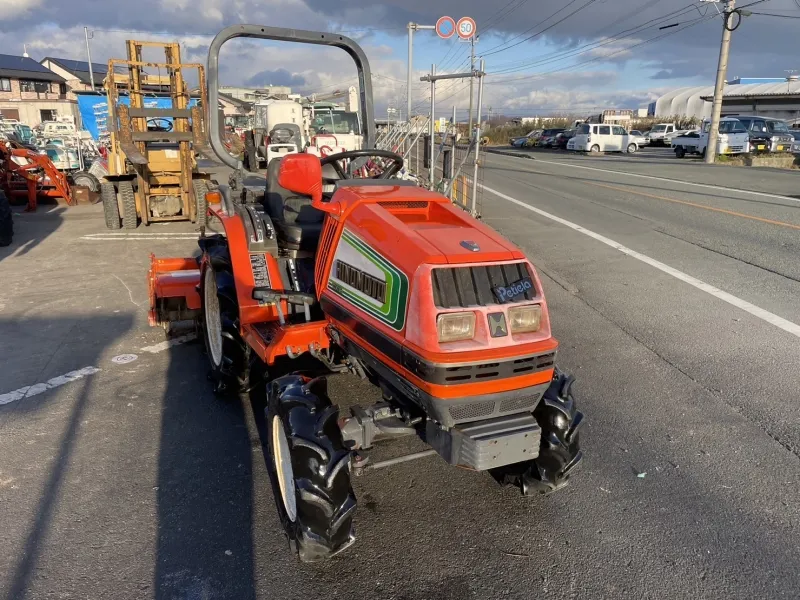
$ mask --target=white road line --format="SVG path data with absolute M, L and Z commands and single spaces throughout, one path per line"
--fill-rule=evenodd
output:
M 39 383 L 21 388 L 4 394 L 0 394 L 0 405 L 8 404 L 22 399 L 40 394 L 48 390 L 52 389 L 97 373 L 101 369 L 91 366 L 89 366 L 51 379 L 44 383 Z
M 795 336 L 800 338 L 800 325 L 794 323 L 687 274 L 661 262 L 631 249 L 617 242 L 572 222 L 552 214 L 485 186 L 485 190 L 496 196 L 577 231 L 651 266 L 742 310 Z
M 7 393 L 0 394 L 0 406 L 24 399 L 81 379 L 99 372 L 99 368 L 92 366 L 88 366 L 51 379 L 46 382 L 23 387 Z M 195 339 L 195 334 L 189 334 L 159 344 L 141 349 L 141 351 L 156 354 L 167 350 L 172 347 L 186 343 Z M 137 356 L 132 354 L 117 356 L 116 364 L 126 364 L 133 361 L 129 358 Z
M 196 339 L 196 335 L 192 333 L 156 344 L 156 345 L 141 348 L 141 352 L 145 352 L 155 354 L 165 351 L 172 347 L 192 341 Z
M 660 177 L 638 174 L 622 171 L 598 168 L 546 160 L 536 158 L 534 162 L 563 166 L 573 169 L 581 169 L 645 179 L 674 183 L 682 185 L 711 189 L 718 191 L 722 190 L 740 194 L 748 194 L 756 196 L 783 200 L 793 202 L 800 203 L 800 199 L 787 196 L 778 195 L 741 189 L 737 189 L 706 184 L 702 184 Z M 530 160 L 523 157 L 518 157 L 514 156 L 513 158 L 519 158 L 523 160 Z M 499 156 L 510 156 L 507 153 Z
M 98 234 L 82 236 L 80 239 L 90 241 L 137 241 L 160 240 L 195 240 L 199 239 L 199 234 L 151 234 L 130 236 L 107 234 Z

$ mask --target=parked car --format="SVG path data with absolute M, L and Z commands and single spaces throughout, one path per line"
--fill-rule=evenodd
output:
M 794 138 L 794 142 L 792 144 L 792 152 L 796 154 L 800 154 L 800 131 L 796 130 L 792 130 L 792 134 Z
M 510 139 L 510 145 L 514 147 L 522 147 L 526 145 L 532 138 L 537 137 L 541 134 L 541 130 L 533 130 L 525 136 L 513 138 Z
M 780 120 L 767 117 L 743 115 L 737 115 L 733 117 L 738 119 L 748 131 L 750 140 L 749 145 L 749 152 L 791 152 L 794 138 L 786 123 Z
M 536 145 L 547 148 L 552 148 L 555 141 L 556 136 L 561 133 L 562 133 L 566 130 L 562 128 L 553 128 L 549 129 L 545 129 L 540 136 Z
M 748 151 L 749 136 L 743 124 L 735 118 L 725 118 L 720 120 L 719 129 L 719 134 L 717 142 L 717 154 L 740 154 Z M 705 157 L 708 144 L 710 121 L 706 120 L 702 124 L 701 130 L 691 132 L 672 138 L 672 146 L 677 158 L 682 158 L 687 154 L 698 154 Z
M 637 151 L 638 147 L 635 141 L 623 127 L 618 125 L 584 124 L 578 130 L 576 134 L 567 144 L 567 150 L 595 153 L 604 152 L 627 152 L 632 153 Z
M 562 150 L 566 149 L 569 141 L 571 139 L 574 137 L 577 131 L 576 129 L 568 129 L 561 133 L 556 136 L 556 141 L 554 147 Z
M 629 134 L 637 145 L 640 148 L 644 146 L 649 145 L 649 138 L 645 137 L 645 136 L 641 131 L 637 130 L 630 130 Z

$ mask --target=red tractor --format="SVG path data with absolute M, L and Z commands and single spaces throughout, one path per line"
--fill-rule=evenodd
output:
M 209 105 L 217 105 L 218 52 L 225 41 L 241 36 L 338 46 L 355 59 L 360 78 L 364 149 L 321 158 L 305 153 L 287 155 L 268 171 L 264 205 L 238 203 L 225 185 L 207 194 L 210 216 L 220 222 L 225 233 L 200 239 L 202 258 L 152 258 L 150 273 L 150 320 L 153 325 L 194 318 L 201 328 L 216 393 L 240 393 L 259 385 L 266 385 L 269 465 L 278 510 L 292 549 L 305 561 L 324 560 L 351 545 L 356 504 L 350 473 L 380 466 L 369 462 L 368 451 L 378 439 L 417 434 L 434 449 L 408 458 L 437 454 L 454 466 L 491 473 L 499 481 L 519 486 L 525 495 L 549 493 L 564 486 L 581 458 L 578 429 L 583 421 L 572 394 L 572 379 L 554 366 L 558 343 L 552 336 L 547 305 L 536 269 L 517 247 L 440 195 L 392 177 L 404 166 L 402 155 L 374 149 L 375 134 L 369 62 L 359 45 L 342 35 L 243 25 L 226 29 L 214 39 L 209 52 Z M 341 415 L 327 395 L 326 374 L 353 374 L 379 387 L 379 401 Z M 226 153 L 217 119 L 210 119 L 212 146 L 222 161 L 239 168 L 238 161 Z M 320 376 L 290 374 L 300 368 L 301 358 L 317 365 Z

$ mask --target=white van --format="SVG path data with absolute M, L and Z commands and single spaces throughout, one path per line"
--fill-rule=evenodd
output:
M 635 140 L 622 126 L 607 124 L 582 124 L 578 130 L 577 134 L 568 141 L 567 150 L 596 153 L 603 152 L 627 152 L 632 153 L 638 151 L 638 146 Z

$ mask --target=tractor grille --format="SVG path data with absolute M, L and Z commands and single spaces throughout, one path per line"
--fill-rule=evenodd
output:
M 486 401 L 484 402 L 472 403 L 455 406 L 449 408 L 450 416 L 456 421 L 461 421 L 467 419 L 472 419 L 490 415 L 495 411 L 495 401 Z
M 550 368 L 554 365 L 555 352 L 541 355 L 494 363 L 476 364 L 451 367 L 446 367 L 443 384 L 447 385 L 454 384 L 473 383 L 488 380 L 504 379 L 526 375 Z
M 494 295 L 493 290 L 494 286 L 504 286 L 518 281 L 525 277 L 530 277 L 526 264 L 521 262 L 511 264 L 465 267 L 437 268 L 432 270 L 432 281 L 434 300 L 437 307 L 446 309 L 503 304 Z M 533 300 L 536 296 L 536 291 L 534 287 L 524 292 L 524 300 Z M 522 301 L 521 295 L 516 301 Z
M 338 224 L 336 220 L 326 215 L 324 220 L 323 229 L 321 234 L 317 252 L 315 277 L 316 289 L 320 291 L 324 289 L 325 275 L 324 270 L 327 264 L 330 254 L 333 249 L 333 242 L 336 236 Z

